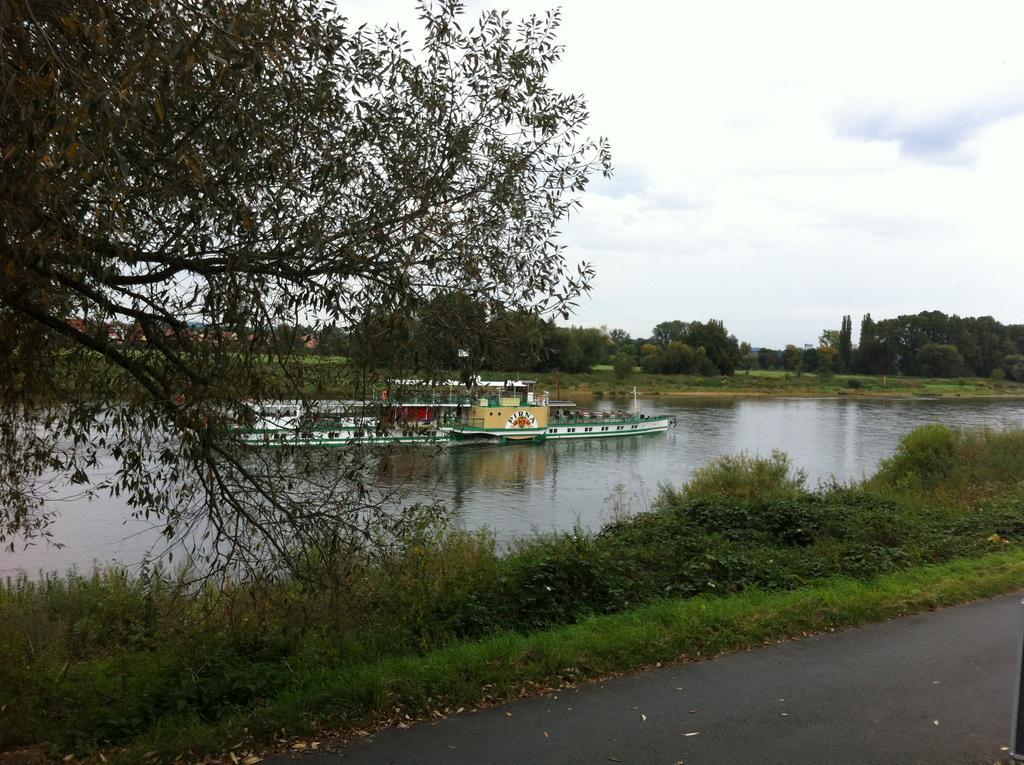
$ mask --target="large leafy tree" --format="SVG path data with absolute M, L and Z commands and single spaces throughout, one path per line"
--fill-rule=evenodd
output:
M 663 348 L 667 348 L 670 343 L 675 340 L 682 340 L 685 336 L 689 327 L 689 323 L 679 320 L 672 320 L 659 323 L 653 328 L 651 339 L 652 343 L 659 345 Z
M 964 368 L 964 360 L 956 346 L 947 344 L 930 343 L 925 345 L 917 353 L 917 363 L 920 374 L 927 377 L 952 377 L 961 373 Z
M 581 97 L 555 92 L 546 79 L 558 57 L 557 14 L 513 23 L 503 14 L 487 13 L 469 27 L 455 0 L 420 7 L 424 44 L 416 54 L 399 29 L 355 26 L 322 0 L 0 0 L 0 478 L 0 540 L 46 532 L 45 475 L 84 483 L 98 461 L 112 464 L 109 480 L 90 488 L 125 495 L 137 512 L 156 519 L 170 539 L 209 535 L 200 548 L 219 560 L 294 562 L 295 550 L 327 552 L 381 526 L 359 456 L 270 457 L 238 450 L 229 424 L 252 415 L 251 402 L 274 397 L 304 397 L 316 391 L 320 367 L 302 362 L 283 326 L 359 328 L 369 321 L 385 330 L 436 306 L 467 301 L 488 311 L 567 311 L 589 282 L 590 268 L 570 265 L 556 239 L 556 226 L 576 205 L 591 173 L 610 169 L 607 145 L 580 136 L 588 115 Z M 372 359 L 337 370 L 354 396 L 362 395 L 378 374 Z M 396 333 L 384 341 L 392 358 L 403 344 L 423 342 L 422 333 Z M 462 348 L 464 327 L 453 341 L 435 337 L 447 347 Z M 433 331 L 444 335 L 451 323 L 437 321 Z

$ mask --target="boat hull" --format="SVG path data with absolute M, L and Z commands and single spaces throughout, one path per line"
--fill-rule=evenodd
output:
M 515 443 L 625 437 L 664 433 L 672 423 L 671 417 L 651 417 L 645 419 L 604 422 L 573 421 L 552 423 L 543 428 L 489 429 L 458 425 L 426 433 L 391 431 L 380 433 L 365 429 L 330 431 L 299 431 L 284 429 L 246 432 L 240 436 L 241 442 L 248 446 L 265 448 L 298 447 L 343 447 L 357 445 L 375 445 L 398 444 L 431 446 L 459 442 Z
M 241 435 L 240 440 L 244 445 L 263 448 L 300 447 L 344 447 L 356 445 L 409 444 L 432 445 L 444 444 L 451 440 L 451 436 L 444 429 L 430 434 L 391 432 L 380 433 L 368 432 L 358 435 L 354 432 L 315 431 L 309 432 L 298 432 L 290 430 L 278 430 L 276 431 L 248 432 Z
M 647 417 L 640 419 L 633 419 L 617 421 L 586 421 L 554 422 L 543 428 L 520 428 L 492 429 L 455 425 L 450 430 L 450 435 L 453 440 L 460 441 L 464 440 L 510 442 L 541 442 L 551 440 L 626 437 L 661 433 L 666 431 L 672 423 L 672 417 Z

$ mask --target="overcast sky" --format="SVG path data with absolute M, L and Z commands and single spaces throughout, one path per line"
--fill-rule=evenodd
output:
M 616 175 L 594 181 L 584 198 L 584 210 L 563 227 L 570 260 L 591 262 L 598 271 L 594 290 L 577 311 L 572 323 L 618 327 L 645 337 L 659 320 L 721 318 L 732 333 L 758 347 L 814 342 L 824 327 L 838 328 L 842 314 L 852 314 L 855 334 L 864 311 L 878 318 L 933 309 L 964 315 L 992 315 L 1005 323 L 1024 323 L 1024 44 L 1024 2 L 696 2 L 563 0 L 561 35 L 567 50 L 552 79 L 561 90 L 584 93 L 592 113 L 591 133 L 611 140 Z M 415 4 L 409 0 L 367 0 L 342 5 L 349 18 L 417 28 Z M 507 8 L 517 17 L 544 10 L 557 3 L 473 0 L 466 15 L 474 19 L 482 8 Z

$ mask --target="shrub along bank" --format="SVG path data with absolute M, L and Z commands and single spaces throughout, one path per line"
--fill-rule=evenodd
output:
M 48 741 L 60 755 L 126 747 L 121 757 L 170 759 L 182 752 L 219 752 L 243 738 L 306 732 L 320 723 L 350 728 L 376 718 L 508 694 L 525 683 L 571 680 L 681 655 L 704 655 L 785 635 L 892 615 L 909 608 L 985 595 L 1024 585 L 1024 431 L 959 433 L 931 425 L 910 435 L 873 478 L 857 486 L 831 486 L 811 491 L 782 453 L 763 459 L 732 456 L 706 467 L 681 489 L 663 488 L 653 511 L 614 522 L 594 534 L 579 532 L 532 539 L 500 554 L 489 536 L 460 533 L 424 535 L 387 558 L 352 562 L 330 590 L 289 581 L 265 588 L 239 586 L 190 592 L 180 579 L 108 571 L 10 582 L 0 589 L 0 749 Z M 654 641 L 650 649 L 636 650 L 642 634 Z M 959 561 L 993 555 L 984 566 Z

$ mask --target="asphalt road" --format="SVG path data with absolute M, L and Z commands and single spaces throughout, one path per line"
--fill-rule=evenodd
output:
M 465 713 L 440 722 L 384 731 L 371 740 L 360 740 L 335 753 L 312 753 L 299 757 L 300 765 L 410 764 L 481 765 L 487 763 L 657 763 L 661 764 L 772 763 L 994 763 L 1008 758 L 1001 748 L 1009 745 L 1017 655 L 1023 617 L 1020 594 L 855 629 L 769 646 L 701 662 L 665 668 L 476 713 Z M 270 759 L 270 765 L 296 764 L 291 757 Z

